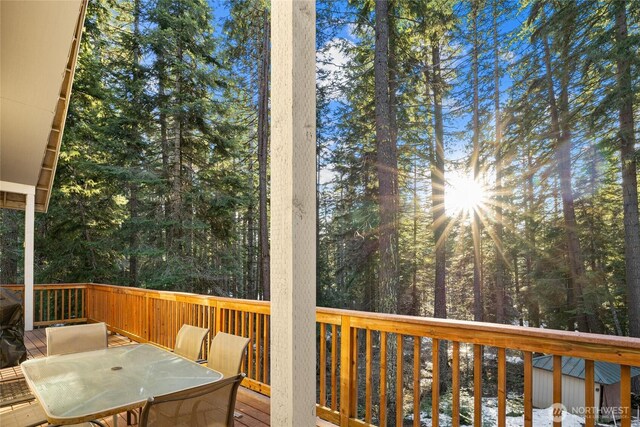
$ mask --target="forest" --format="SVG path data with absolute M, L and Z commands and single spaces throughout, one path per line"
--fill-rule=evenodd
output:
M 638 121 L 640 114 L 640 2 L 628 0 L 317 0 L 317 302 L 320 306 L 469 320 L 640 337 L 640 228 L 638 218 Z M 269 300 L 270 2 L 262 0 L 92 0 L 89 4 L 54 189 L 48 213 L 36 215 L 36 283 L 91 282 Z M 22 283 L 23 212 L 1 210 L 0 215 L 0 283 Z

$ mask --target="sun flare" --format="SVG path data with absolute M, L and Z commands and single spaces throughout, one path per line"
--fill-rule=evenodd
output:
M 465 216 L 470 216 L 474 211 L 478 211 L 486 203 L 487 193 L 485 186 L 479 181 L 474 179 L 472 175 L 455 171 L 449 173 L 446 180 L 445 193 L 445 208 L 448 215 L 452 217 L 460 215 Z

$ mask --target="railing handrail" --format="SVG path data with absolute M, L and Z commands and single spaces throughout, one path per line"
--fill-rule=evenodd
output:
M 413 358 L 413 388 L 406 387 L 413 396 L 413 420 L 420 419 L 422 352 L 431 353 L 431 396 L 433 426 L 437 426 L 440 397 L 438 373 L 441 342 L 451 341 L 452 390 L 452 410 L 455 418 L 460 411 L 460 365 L 461 345 L 473 345 L 473 367 L 474 413 L 481 414 L 483 355 L 483 346 L 497 347 L 497 371 L 498 419 L 504 424 L 507 412 L 506 385 L 506 350 L 521 351 L 523 356 L 524 422 L 526 427 L 533 427 L 533 354 L 538 353 L 553 354 L 553 402 L 562 402 L 562 356 L 572 356 L 585 359 L 585 407 L 593 407 L 594 360 L 621 364 L 621 408 L 630 409 L 631 366 L 640 366 L 640 339 L 634 338 L 448 319 L 443 319 L 317 307 L 316 316 L 321 338 L 319 344 L 319 366 L 320 370 L 318 416 L 342 426 L 370 424 L 376 420 L 372 416 L 373 387 L 371 377 L 373 360 L 380 361 L 378 422 L 387 423 L 387 399 L 395 399 L 396 425 L 403 422 L 403 397 L 405 382 L 403 375 L 396 375 L 394 384 L 386 384 L 387 372 L 402 372 L 409 351 Z M 42 301 L 48 301 L 44 312 L 61 313 L 59 317 L 40 319 L 39 326 L 58 322 L 105 321 L 111 330 L 139 340 L 170 348 L 179 327 L 185 322 L 212 329 L 213 334 L 222 331 L 248 336 L 252 343 L 244 361 L 248 376 L 242 384 L 261 393 L 270 395 L 269 363 L 270 359 L 270 302 L 103 284 L 84 283 L 80 284 L 41 284 L 33 286 L 40 296 L 40 318 L 43 314 Z M 359 396 L 359 363 L 365 363 L 365 396 Z M 591 413 L 584 416 L 588 427 L 595 427 L 595 415 Z M 630 417 L 627 411 L 620 425 L 630 427 Z M 21 290 L 24 285 L 0 285 L 7 288 Z M 358 402 L 365 404 L 365 414 Z
M 618 363 L 628 363 L 628 358 L 636 358 L 635 362 L 640 363 L 640 339 L 636 338 L 538 328 L 481 322 L 368 312 L 318 307 L 317 312 L 324 315 L 349 316 L 351 328 L 372 329 L 393 333 L 401 333 L 407 335 L 424 335 L 424 328 L 428 328 L 430 337 L 446 340 L 508 348 L 516 350 L 541 352 L 541 348 L 547 349 L 549 353 L 555 353 Z M 584 345 L 584 349 L 573 348 Z M 549 341 L 559 341 L 554 344 Z
M 374 329 L 391 333 L 401 333 L 407 335 L 423 335 L 426 327 L 430 337 L 446 340 L 508 348 L 516 350 L 553 353 L 623 364 L 633 362 L 640 363 L 640 339 L 636 338 L 510 325 L 482 322 L 380 313 L 322 307 L 316 307 L 317 320 L 329 324 L 341 325 L 343 316 L 349 316 L 351 328 Z M 187 292 L 138 288 L 96 283 L 79 283 L 35 284 L 33 289 L 60 289 L 93 287 L 102 288 L 109 288 L 125 293 L 140 293 L 162 299 L 203 304 L 213 306 L 221 303 L 226 307 L 245 305 L 251 307 L 260 308 L 260 312 L 270 314 L 270 301 L 264 301 L 196 294 Z M 11 284 L 0 286 L 20 289 L 25 285 Z

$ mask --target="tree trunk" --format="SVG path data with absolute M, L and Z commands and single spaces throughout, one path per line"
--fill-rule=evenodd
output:
M 473 148 L 471 163 L 473 171 L 473 176 L 476 182 L 479 178 L 479 139 L 480 135 L 479 110 L 479 73 L 478 69 L 479 53 L 478 54 L 479 46 L 477 23 L 478 19 L 478 5 L 476 1 L 472 1 L 472 8 L 473 41 L 472 62 L 473 110 L 472 114 Z M 474 257 L 473 267 L 474 321 L 483 321 L 483 298 L 481 260 L 481 234 L 479 216 L 475 208 L 472 214 L 472 232 Z
M 445 233 L 447 221 L 445 211 L 445 195 L 444 191 L 445 173 L 445 157 L 443 141 L 444 130 L 442 106 L 440 53 L 438 41 L 433 41 L 432 50 L 432 62 L 433 76 L 429 78 L 428 70 L 425 75 L 430 84 L 433 95 L 433 106 L 435 149 L 432 149 L 431 169 L 432 195 L 432 209 L 434 241 L 436 246 L 435 251 L 435 275 L 434 318 L 447 318 L 446 291 L 446 238 Z
M 389 150 L 389 162 L 388 169 L 391 173 L 391 195 L 393 222 L 390 231 L 391 250 L 392 256 L 390 260 L 392 263 L 393 285 L 396 289 L 396 312 L 403 315 L 407 310 L 407 305 L 404 301 L 405 289 L 404 283 L 399 278 L 399 253 L 400 253 L 398 232 L 399 228 L 399 215 L 400 209 L 398 179 L 398 165 L 397 142 L 398 133 L 397 118 L 397 100 L 396 93 L 398 84 L 397 79 L 396 34 L 395 28 L 396 26 L 393 12 L 396 2 L 392 0 L 389 3 L 388 13 L 389 33 L 389 63 L 388 67 L 389 77 L 389 127 L 390 131 Z
M 618 51 L 616 73 L 620 103 L 619 112 L 619 126 L 621 161 L 624 223 L 625 239 L 625 269 L 627 292 L 627 304 L 629 328 L 629 336 L 640 337 L 640 226 L 638 200 L 637 163 L 635 149 L 634 121 L 632 80 L 630 62 L 634 55 L 630 48 L 627 37 L 626 0 L 619 0 L 614 3 L 615 11 L 616 41 Z
M 130 221 L 133 225 L 129 231 L 129 280 L 130 286 L 138 287 L 138 252 L 139 238 L 136 223 L 138 216 L 138 195 L 139 187 L 133 178 L 129 183 L 129 199 L 128 204 Z M 141 49 L 139 41 L 141 36 L 140 33 L 140 19 L 141 9 L 140 0 L 135 0 L 133 13 L 134 17 L 133 26 L 133 39 L 134 43 L 133 52 L 132 88 L 136 92 L 134 96 L 137 105 L 139 97 L 137 91 L 141 77 L 140 68 Z M 140 136 L 139 123 L 133 123 L 134 128 L 131 136 L 134 141 L 129 141 L 130 148 L 129 152 L 133 159 L 137 159 L 137 149 Z M 133 160 L 133 167 L 139 166 L 137 161 Z
M 267 211 L 268 207 L 267 182 L 268 178 L 267 173 L 269 141 L 269 113 L 268 109 L 269 95 L 270 44 L 269 38 L 270 34 L 270 24 L 268 10 L 265 9 L 263 20 L 263 42 L 261 52 L 261 63 L 259 73 L 258 121 L 258 152 L 259 174 L 259 254 L 260 282 L 262 290 L 262 296 L 264 300 L 270 300 L 270 259 L 269 228 Z
M 493 72 L 494 84 L 495 137 L 495 144 L 494 148 L 496 181 L 495 188 L 496 201 L 495 210 L 495 279 L 496 323 L 505 323 L 505 309 L 504 305 L 505 291 L 505 256 L 503 246 L 503 201 L 504 203 L 502 180 L 503 176 L 502 153 L 502 130 L 500 96 L 500 56 L 498 26 L 497 20 L 499 11 L 499 4 L 498 0 L 494 0 L 493 4 L 492 25 L 494 68 Z
M 416 316 L 420 315 L 420 307 L 421 305 L 417 287 L 418 253 L 417 255 L 418 215 L 419 208 L 418 189 L 417 185 L 418 179 L 418 157 L 416 152 L 414 152 L 413 159 L 414 159 L 413 170 L 413 184 L 412 188 L 413 208 L 412 253 L 412 272 L 411 295 L 411 301 L 408 315 Z
M 391 137 L 391 117 L 389 93 L 389 17 L 388 2 L 384 0 L 375 2 L 375 58 L 374 63 L 375 85 L 375 113 L 376 147 L 377 156 L 376 167 L 378 179 L 379 223 L 379 251 L 380 257 L 378 303 L 378 312 L 394 313 L 397 309 L 397 239 L 394 184 L 397 171 L 394 167 L 396 163 L 394 156 L 395 151 Z
M 544 47 L 545 75 L 548 91 L 548 100 L 550 108 L 552 133 L 557 142 L 555 150 L 557 170 L 559 178 L 566 238 L 566 244 L 570 275 L 569 281 L 568 300 L 569 310 L 575 310 L 575 317 L 580 331 L 588 332 L 589 330 L 581 293 L 584 274 L 584 268 L 580 251 L 580 244 L 578 239 L 571 179 L 571 145 L 570 134 L 567 129 L 561 129 L 559 111 L 556 100 L 551 67 L 551 57 L 548 39 L 545 35 L 543 41 Z M 573 319 L 569 325 L 572 330 Z
M 519 323 L 520 326 L 524 326 L 524 319 L 522 305 L 522 297 L 520 289 L 520 281 L 519 264 L 518 253 L 514 251 L 513 256 L 514 286 L 516 306 Z
M 445 165 L 443 113 L 442 104 L 442 84 L 440 51 L 438 40 L 433 40 L 431 53 L 433 76 L 429 76 L 428 66 L 424 68 L 428 91 L 430 85 L 433 95 L 432 101 L 433 107 L 435 147 L 431 148 L 431 159 L 430 163 L 432 188 L 432 212 L 433 222 L 432 227 L 434 235 L 435 249 L 435 268 L 434 317 L 447 319 L 446 284 L 446 231 L 447 221 L 445 209 Z M 440 349 L 438 357 L 439 361 L 439 389 L 441 394 L 446 392 L 449 384 L 448 347 L 446 341 L 441 341 Z
M 250 160 L 248 168 L 249 200 L 245 217 L 246 225 L 246 244 L 247 250 L 245 282 L 245 287 L 244 298 L 252 299 L 256 299 L 256 278 L 255 259 L 256 255 L 255 238 L 254 190 L 254 175 L 253 162 Z M 253 143 L 250 143 L 250 151 L 253 155 Z
M 182 216 L 182 192 L 183 188 L 182 175 L 182 151 L 183 147 L 182 142 L 182 118 L 179 113 L 174 120 L 174 125 L 171 168 L 171 193 L 170 197 L 171 203 L 170 209 L 171 215 L 171 224 L 173 243 L 171 250 L 173 256 L 182 256 L 182 229 L 183 225 Z M 180 97 L 182 88 L 180 82 L 182 77 L 178 76 L 176 87 L 176 96 Z M 178 57 L 182 59 L 182 52 L 180 46 L 178 46 Z
M 536 250 L 536 232 L 533 219 L 535 208 L 534 198 L 533 161 L 531 147 L 527 147 L 526 158 L 526 167 L 527 175 L 525 191 L 526 214 L 525 217 L 525 230 L 527 245 L 525 264 L 526 272 L 525 282 L 526 290 L 526 302 L 528 314 L 529 326 L 536 327 L 540 327 L 540 311 L 538 301 L 538 295 L 532 289 L 533 284 L 532 280 L 533 272 L 533 260 Z
M 171 178 L 170 165 L 170 150 L 168 138 L 168 120 L 166 112 L 168 105 L 168 97 L 166 93 L 166 84 L 167 80 L 166 69 L 166 65 L 164 57 L 164 53 L 161 48 L 157 53 L 158 81 L 158 102 L 160 133 L 162 156 L 162 173 L 164 182 L 168 184 Z M 165 194 L 163 212 L 166 226 L 164 236 L 165 240 L 163 246 L 167 256 L 173 244 L 173 237 L 171 227 L 169 224 L 170 220 L 170 210 L 171 202 L 169 189 L 164 187 Z
M 561 90 L 559 107 L 560 123 L 564 151 L 562 155 L 565 162 L 562 168 L 564 172 L 566 165 L 566 172 L 561 173 L 561 190 L 563 199 L 563 212 L 571 217 L 568 222 L 565 216 L 565 224 L 571 224 L 566 229 L 573 229 L 571 240 L 575 241 L 569 245 L 574 248 L 569 252 L 575 265 L 576 277 L 576 299 L 582 306 L 588 330 L 594 333 L 604 333 L 604 326 L 598 314 L 598 303 L 595 289 L 588 289 L 594 286 L 587 279 L 585 272 L 584 261 L 578 236 L 571 176 L 571 158 L 572 134 L 571 113 L 569 107 L 569 89 L 571 78 L 571 73 L 575 66 L 570 63 L 571 43 L 574 36 L 575 18 L 577 13 L 575 1 L 571 0 L 566 6 L 571 10 L 567 15 L 567 23 L 562 26 L 562 57 L 560 83 Z M 564 208 L 568 204 L 567 209 Z

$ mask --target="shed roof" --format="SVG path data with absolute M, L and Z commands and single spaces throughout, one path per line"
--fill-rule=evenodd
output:
M 607 362 L 596 361 L 594 364 L 594 377 L 596 383 L 605 384 L 614 384 L 619 382 L 621 377 L 621 373 L 620 365 Z M 563 375 L 570 376 L 581 379 L 585 379 L 584 359 L 574 357 L 562 356 L 562 371 Z M 549 371 L 553 371 L 553 355 L 547 355 L 533 358 L 533 367 Z M 640 376 L 640 368 L 633 367 L 631 370 L 631 377 Z

